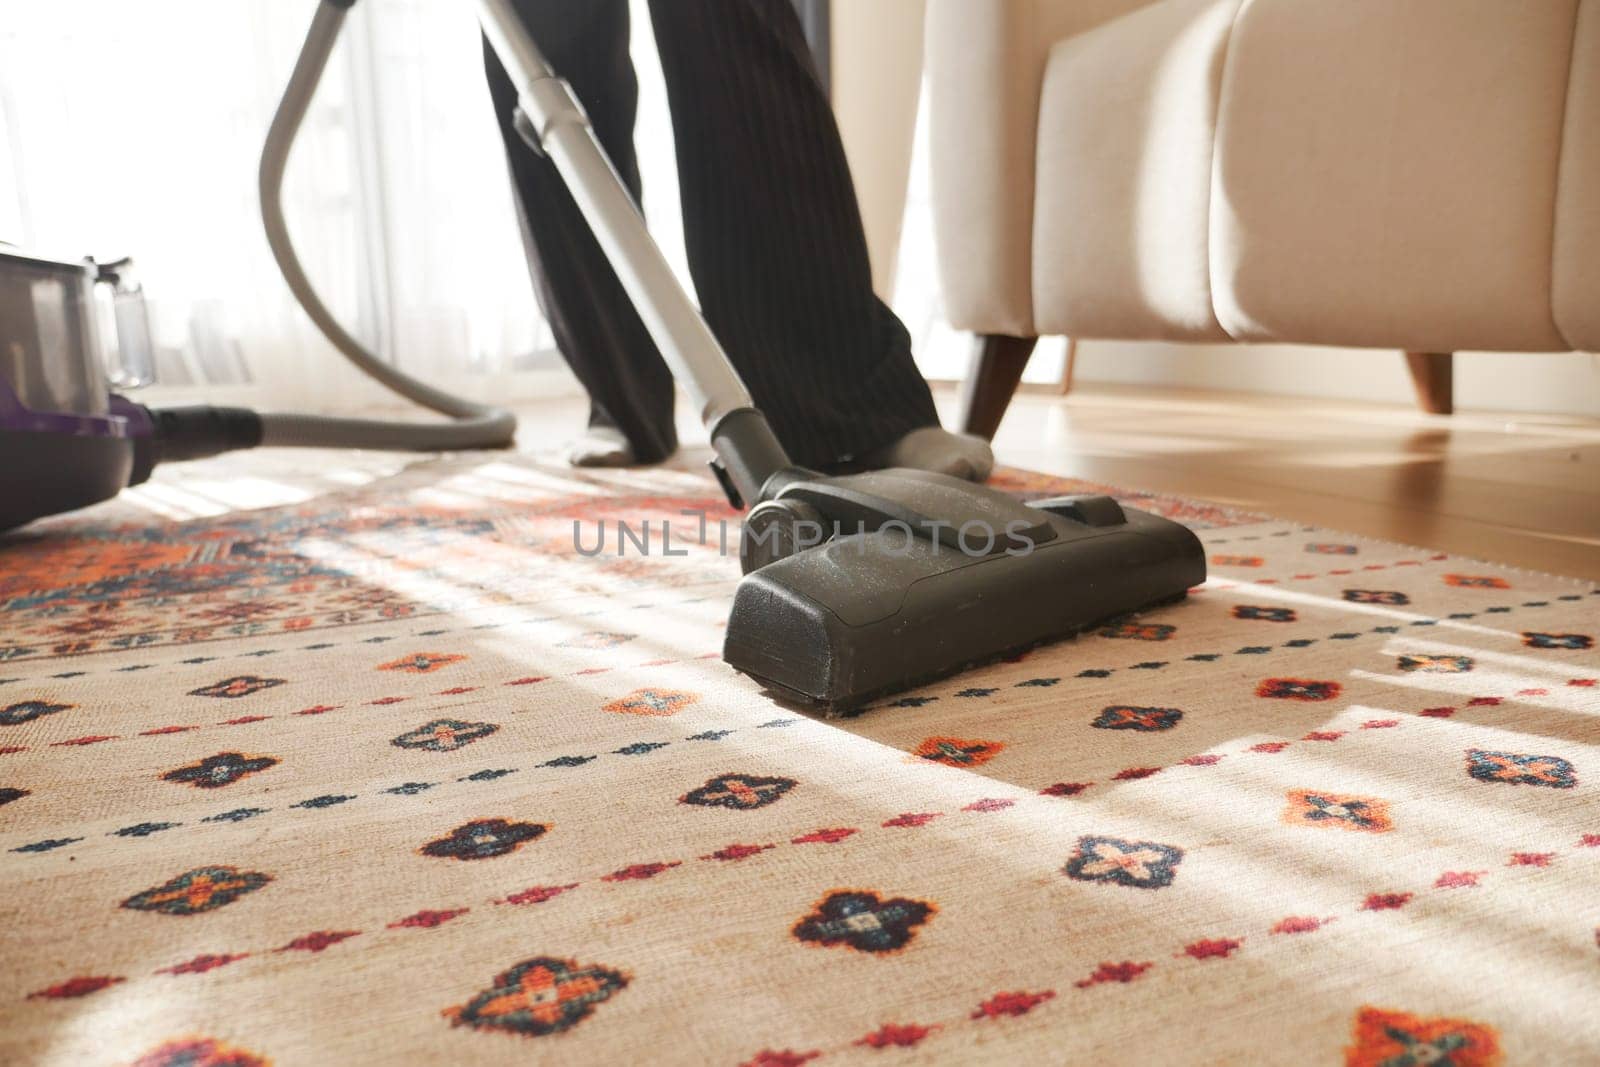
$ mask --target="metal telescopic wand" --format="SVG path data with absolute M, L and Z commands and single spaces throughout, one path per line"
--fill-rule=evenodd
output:
M 734 501 L 751 504 L 774 495 L 784 479 L 773 478 L 793 466 L 718 342 L 648 232 L 641 212 L 595 137 L 586 114 L 569 85 L 553 71 L 508 0 L 478 0 L 479 17 L 488 41 L 508 72 L 518 95 L 517 129 L 527 143 L 554 163 L 673 375 L 693 400 L 721 461 L 717 473 Z

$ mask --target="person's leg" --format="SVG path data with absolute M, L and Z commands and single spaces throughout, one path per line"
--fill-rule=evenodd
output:
M 668 92 L 676 144 L 688 255 L 703 313 L 780 438 L 797 462 L 820 467 L 851 458 L 867 465 L 911 465 L 982 478 L 993 459 L 985 442 L 940 431 L 932 398 L 912 359 L 906 327 L 873 293 L 867 247 L 840 135 L 791 0 L 651 0 L 651 15 Z
M 589 466 L 661 461 L 676 450 L 672 377 L 553 164 L 527 146 L 512 127 L 515 91 L 495 53 L 485 44 L 486 75 L 507 154 L 534 285 L 560 351 L 591 396 L 590 433 L 573 448 L 572 461 Z M 516 9 L 554 68 L 571 84 L 586 110 L 599 140 L 637 201 L 641 185 L 632 139 L 638 88 L 628 52 L 629 24 L 627 0 L 517 0 Z

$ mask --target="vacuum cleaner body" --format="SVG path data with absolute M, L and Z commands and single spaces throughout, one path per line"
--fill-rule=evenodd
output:
M 870 700 L 1038 644 L 1073 634 L 1120 615 L 1182 598 L 1206 578 L 1204 550 L 1193 533 L 1179 524 L 1096 496 L 1065 497 L 1022 504 L 1009 496 L 943 476 L 911 471 L 883 472 L 792 484 L 777 495 L 778 506 L 797 501 L 850 532 L 766 561 L 746 575 L 736 592 L 722 654 L 726 662 L 790 700 L 838 714 Z M 746 535 L 746 557 L 766 551 L 754 539 L 780 540 L 754 511 Z M 862 498 L 881 503 L 876 514 L 863 514 Z
M 92 262 L 51 259 L 0 249 L 0 532 L 41 517 L 82 507 L 113 497 L 135 478 L 137 441 L 150 431 L 142 409 L 109 392 L 94 292 L 101 270 Z
M 130 278 L 130 259 L 107 263 L 53 259 L 0 249 L 0 532 L 55 514 L 79 509 L 114 497 L 123 488 L 144 483 L 159 462 L 198 458 L 262 443 L 263 418 L 249 409 L 206 406 L 148 408 L 108 390 L 146 385 L 153 377 L 150 338 L 142 291 Z

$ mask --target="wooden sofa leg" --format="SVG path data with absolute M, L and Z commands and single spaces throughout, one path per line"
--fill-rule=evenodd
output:
M 1066 341 L 1065 355 L 1060 380 L 1060 395 L 1066 395 L 1070 393 L 1074 383 L 1075 367 L 1078 348 L 1077 338 L 1069 337 Z
M 1404 353 L 1417 398 L 1418 405 L 1423 411 L 1433 414 L 1451 414 L 1453 410 L 1453 354 L 1448 352 L 1420 352 L 1408 351 Z
M 959 404 L 959 429 L 991 440 L 996 431 L 1021 379 L 1024 370 L 1037 341 L 1037 337 L 1019 337 L 997 334 L 978 334 L 976 340 L 969 372 L 962 386 Z

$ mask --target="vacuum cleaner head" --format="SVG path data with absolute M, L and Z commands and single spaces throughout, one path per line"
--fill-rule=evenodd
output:
M 1099 496 L 1066 497 L 1023 504 L 1004 494 L 942 475 L 893 470 L 794 483 L 748 516 L 743 547 L 748 572 L 736 592 L 723 652 L 725 661 L 790 700 L 838 714 L 881 696 L 1159 604 L 1178 600 L 1207 576 L 1202 545 L 1186 527 Z

